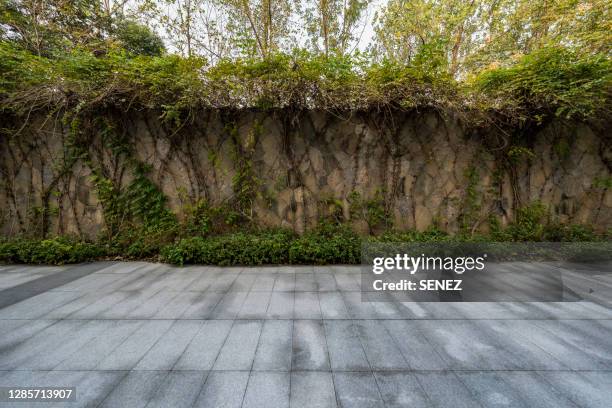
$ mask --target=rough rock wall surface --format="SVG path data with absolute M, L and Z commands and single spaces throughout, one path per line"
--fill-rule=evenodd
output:
M 612 228 L 612 190 L 609 185 L 611 179 L 612 151 L 609 137 L 583 124 L 564 124 L 553 122 L 529 134 L 529 150 L 521 150 L 502 166 L 495 146 L 485 147 L 482 136 L 466 131 L 457 119 L 430 112 L 392 115 L 355 113 L 342 116 L 321 112 L 303 112 L 298 114 L 250 112 L 233 113 L 230 120 L 224 112 L 208 111 L 198 115 L 193 123 L 174 129 L 160 122 L 156 112 L 142 112 L 123 117 L 115 128 L 131 148 L 131 157 L 121 154 L 96 128 L 87 143 L 88 159 L 70 159 L 71 147 L 67 125 L 43 118 L 33 121 L 16 137 L 0 136 L 0 231 L 5 237 L 36 230 L 47 235 L 70 234 L 93 237 L 104 230 L 104 215 L 92 177 L 96 167 L 119 188 L 125 188 L 133 177 L 129 164 L 134 159 L 149 166 L 148 176 L 167 197 L 167 205 L 181 218 L 186 204 L 202 199 L 214 205 L 232 201 L 236 195 L 235 175 L 245 164 L 252 170 L 258 193 L 252 202 L 252 217 L 261 225 L 290 227 L 301 233 L 328 213 L 330 201 L 341 208 L 342 216 L 361 231 L 368 229 L 363 219 L 351 214 L 350 194 L 356 191 L 365 199 L 381 195 L 394 228 L 423 230 L 434 224 L 453 233 L 465 225 L 466 207 L 470 212 L 468 228 L 485 229 L 490 215 L 496 215 L 503 224 L 512 219 L 517 208 L 539 200 L 547 206 L 550 218 L 558 221 L 592 225 L 600 229 Z

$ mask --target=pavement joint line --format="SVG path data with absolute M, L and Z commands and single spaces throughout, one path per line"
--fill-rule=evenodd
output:
M 369 372 L 378 373 L 413 373 L 417 374 L 442 373 L 477 373 L 481 372 L 498 373 L 569 373 L 612 373 L 612 369 L 544 369 L 451 369 L 429 370 L 420 369 L 416 370 L 407 369 L 365 370 L 332 370 L 310 369 L 278 370 L 255 370 L 233 369 L 214 370 L 192 369 L 179 370 L 175 369 L 105 369 L 103 370 L 97 369 L 24 369 L 14 368 L 16 369 L 0 369 L 0 373 L 17 372 L 168 372 L 246 372 L 269 373 L 356 373 L 356 374 Z
M 23 320 L 32 321 L 51 321 L 68 320 L 75 321 L 79 320 L 98 321 L 105 321 L 116 320 L 120 321 L 159 320 L 201 320 L 205 321 L 228 320 L 246 321 L 261 320 L 297 320 L 295 321 L 308 320 L 339 321 L 363 321 L 367 320 L 386 321 L 408 321 L 412 322 L 425 321 L 557 321 L 561 322 L 568 321 L 610 321 L 612 318 L 519 318 L 458 318 L 454 319 L 450 318 L 442 319 L 444 318 L 423 318 L 413 319 L 399 318 L 395 319 L 389 318 L 385 319 L 369 318 L 353 318 L 349 319 L 345 318 L 340 319 L 326 318 L 277 318 L 271 319 L 263 317 L 243 318 L 237 318 L 235 319 L 227 318 L 131 318 L 48 318 L 40 317 L 42 318 L 0 318 L 0 321 L 19 321 Z

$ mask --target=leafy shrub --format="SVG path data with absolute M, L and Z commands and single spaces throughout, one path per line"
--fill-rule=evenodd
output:
M 385 232 L 378 236 L 370 237 L 369 240 L 375 242 L 442 242 L 454 239 L 449 234 L 434 226 L 433 226 L 422 232 L 417 230 L 399 231 L 393 230 Z
M 67 263 L 75 263 L 89 261 L 100 257 L 104 255 L 104 251 L 100 246 L 93 244 L 74 240 L 64 237 L 57 237 L 55 238 L 40 240 L 25 240 L 21 239 L 12 241 L 8 241 L 0 243 L 0 261 L 14 263 L 49 264 L 61 265 Z
M 289 246 L 293 237 L 293 232 L 282 230 L 253 233 L 237 233 L 205 238 L 201 237 L 185 238 L 176 243 L 163 248 L 161 254 L 163 260 L 170 263 L 177 264 L 194 263 L 226 266 L 231 265 L 247 265 L 280 264 L 287 263 Z
M 302 236 L 292 242 L 289 248 L 289 263 L 294 264 L 355 264 L 360 262 L 361 254 L 361 238 L 346 226 L 326 223 L 321 223 L 317 229 L 307 232 Z
M 544 237 L 544 219 L 547 213 L 547 208 L 541 202 L 535 202 L 517 210 L 516 221 L 509 224 L 506 228 L 502 228 L 496 220 L 492 220 L 491 227 L 491 236 L 496 241 L 542 241 Z
M 522 57 L 514 66 L 493 69 L 481 73 L 475 80 L 475 88 L 496 98 L 507 106 L 525 107 L 528 114 L 549 113 L 566 118 L 583 118 L 591 116 L 600 109 L 606 108 L 609 98 L 612 79 L 612 60 L 605 55 L 583 55 L 569 49 L 560 47 L 547 47 L 535 51 Z
M 543 235 L 545 241 L 558 242 L 590 242 L 602 240 L 602 237 L 595 233 L 592 227 L 589 226 L 577 225 L 549 224 L 544 227 Z

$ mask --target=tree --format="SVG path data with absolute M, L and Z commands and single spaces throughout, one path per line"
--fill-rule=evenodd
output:
M 18 43 L 23 47 L 39 55 L 48 55 L 54 51 L 102 41 L 110 23 L 108 16 L 103 10 L 98 0 L 1 0 L 0 25 L 3 29 L 2 37 Z
M 133 54 L 155 56 L 161 55 L 165 50 L 165 49 L 162 39 L 148 27 L 130 20 L 123 20 L 117 24 L 117 27 L 114 31 L 114 35 L 120 42 L 123 48 Z
M 399 62 L 412 64 L 420 53 L 437 49 L 450 74 L 459 77 L 464 76 L 469 71 L 478 70 L 486 66 L 511 62 L 517 57 L 547 46 L 559 45 L 582 50 L 582 52 L 609 52 L 612 41 L 612 17 L 608 0 L 391 0 L 375 17 L 376 38 L 372 48 L 376 55 Z
M 364 12 L 370 3 L 370 0 L 315 0 L 305 4 L 303 13 L 306 24 L 306 29 L 310 37 L 312 47 L 316 53 L 323 51 L 326 56 L 331 52 L 335 52 L 340 54 L 344 54 L 348 52 L 350 47 L 354 45 L 359 39 L 358 29 L 363 27 L 366 22 L 362 20 Z
M 229 21 L 226 28 L 233 36 L 234 44 L 244 53 L 248 55 L 258 55 L 263 58 L 267 58 L 272 53 L 281 49 L 283 42 L 289 40 L 293 31 L 289 24 L 294 7 L 290 0 L 226 0 L 221 3 L 222 9 L 226 11 Z

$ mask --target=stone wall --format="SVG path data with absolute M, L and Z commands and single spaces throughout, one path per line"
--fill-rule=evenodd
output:
M 113 131 L 132 151 L 131 158 L 109 140 L 94 118 L 71 126 L 90 130 L 83 143 L 88 154 L 74 155 L 70 125 L 50 116 L 31 119 L 16 136 L 0 136 L 0 214 L 1 234 L 10 236 L 26 232 L 50 235 L 60 233 L 95 237 L 104 227 L 104 217 L 92 179 L 92 169 L 97 168 L 117 186 L 127 186 L 133 176 L 130 163 L 138 162 L 150 165 L 148 176 L 167 196 L 167 205 L 181 218 L 185 205 L 201 198 L 216 206 L 236 198 L 236 172 L 248 165 L 258 192 L 248 214 L 257 222 L 264 225 L 289 227 L 301 233 L 331 211 L 337 211 L 358 230 L 364 231 L 368 228 L 363 218 L 351 213 L 350 194 L 357 191 L 365 201 L 375 196 L 384 197 L 384 205 L 395 228 L 424 230 L 434 223 L 451 232 L 463 227 L 484 231 L 490 215 L 495 215 L 503 224 L 512 219 L 517 208 L 539 200 L 546 205 L 552 220 L 592 225 L 599 229 L 612 228 L 612 192 L 610 188 L 612 157 L 609 129 L 597 130 L 584 124 L 565 124 L 555 121 L 523 134 L 524 148 L 508 147 L 508 131 L 466 129 L 457 118 L 432 112 L 410 113 L 356 113 L 336 114 L 320 112 L 229 112 L 207 111 L 196 114 L 193 123 L 176 127 L 161 123 L 158 112 L 145 111 L 113 116 Z

